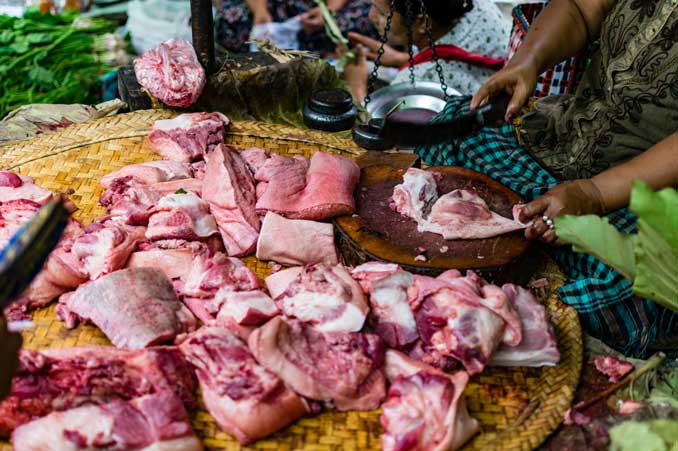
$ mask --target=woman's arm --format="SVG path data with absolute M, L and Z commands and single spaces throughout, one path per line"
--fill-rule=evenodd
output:
M 246 3 L 253 17 L 253 24 L 256 25 L 272 22 L 272 18 L 268 9 L 267 0 L 246 0 Z
M 507 120 L 516 116 L 534 90 L 538 75 L 548 68 L 581 50 L 587 42 L 598 36 L 604 19 L 614 5 L 616 0 L 552 0 L 536 18 L 524 40 L 505 68 L 490 77 L 477 92 L 470 105 L 473 109 L 497 93 L 506 92 L 512 96 L 507 109 Z

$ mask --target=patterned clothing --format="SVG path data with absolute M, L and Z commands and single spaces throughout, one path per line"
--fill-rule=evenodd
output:
M 435 42 L 437 45 L 450 44 L 461 48 L 471 53 L 492 58 L 500 58 L 506 56 L 508 48 L 508 40 L 511 28 L 511 23 L 501 12 L 492 0 L 473 0 L 473 9 L 459 19 L 450 32 L 443 36 Z M 486 78 L 495 72 L 491 70 L 470 65 L 462 62 L 441 60 L 440 63 L 447 85 L 463 94 L 474 94 L 482 84 Z M 439 77 L 436 71 L 434 62 L 418 64 L 414 68 L 415 80 L 439 82 Z M 401 70 L 392 83 L 408 82 L 410 73 L 408 69 Z
M 556 260 L 568 279 L 559 292 L 561 299 L 579 312 L 583 328 L 591 334 L 628 355 L 645 356 L 648 348 L 656 339 L 678 333 L 678 315 L 650 301 L 632 296 L 631 282 L 600 261 L 587 254 L 573 252 L 570 247 L 549 248 L 550 255 Z M 543 194 L 559 181 L 540 165 L 518 141 L 515 128 L 512 124 L 496 128 L 484 128 L 480 133 L 442 145 L 417 149 L 417 152 L 428 165 L 459 165 L 486 174 L 518 193 L 529 201 Z M 444 110 L 433 121 L 446 121 L 469 109 L 470 97 L 457 97 L 449 101 Z M 621 231 L 628 233 L 635 231 L 636 217 L 626 209 L 608 215 L 609 221 Z
M 217 11 L 215 19 L 215 27 L 216 41 L 228 50 L 234 52 L 247 52 L 249 47 L 247 43 L 252 25 L 252 15 L 244 0 L 224 0 Z M 349 32 L 357 32 L 378 39 L 378 34 L 368 18 L 368 13 L 371 6 L 371 0 L 349 0 L 344 8 L 335 15 L 338 24 L 345 36 Z M 274 22 L 281 22 L 313 9 L 316 5 L 313 0 L 268 0 L 268 10 L 272 17 Z M 320 32 L 310 35 L 300 32 L 298 37 L 301 50 L 313 51 L 323 55 L 334 51 L 336 47 L 326 35 L 322 29 Z

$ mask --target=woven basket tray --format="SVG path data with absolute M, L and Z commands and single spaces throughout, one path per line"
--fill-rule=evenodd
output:
M 553 290 L 560 281 L 560 273 L 553 263 L 545 258 L 537 277 L 548 277 L 550 292 L 538 293 L 546 305 L 555 328 L 562 357 L 558 367 L 533 369 L 521 368 L 490 368 L 473 378 L 467 389 L 468 404 L 472 415 L 481 422 L 481 432 L 464 448 L 476 450 L 530 450 L 536 448 L 557 427 L 570 404 L 578 381 L 582 362 L 581 331 L 576 312 L 559 301 Z M 106 214 L 97 201 L 101 191 L 98 183 L 99 178 L 126 165 L 159 158 L 148 150 L 145 137 L 154 120 L 171 117 L 174 113 L 160 109 L 130 113 L 88 122 L 8 147 L 0 147 L 0 168 L 14 170 L 33 177 L 40 186 L 56 191 L 76 190 L 72 198 L 81 209 L 74 215 L 85 223 Z M 326 412 L 316 417 L 303 419 L 286 429 L 247 448 L 261 450 L 307 450 L 312 451 L 349 450 L 381 450 L 379 412 L 343 412 Z M 252 122 L 238 122 L 229 129 L 226 141 L 238 147 L 259 146 L 284 155 L 298 154 L 308 156 L 318 150 L 356 156 L 361 150 L 350 141 L 329 134 Z M 24 346 L 29 348 L 69 347 L 88 344 L 111 345 L 97 327 L 82 325 L 68 331 L 56 318 L 52 306 L 33 313 L 33 319 L 36 327 L 24 333 Z M 208 449 L 241 450 L 237 442 L 221 431 L 207 411 L 199 410 L 193 417 L 193 425 Z M 262 279 L 270 273 L 269 265 L 250 256 L 244 260 Z M 0 450 L 12 449 L 5 443 L 0 443 Z

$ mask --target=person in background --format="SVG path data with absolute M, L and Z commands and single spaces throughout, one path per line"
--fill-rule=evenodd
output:
M 231 52 L 246 52 L 249 48 L 247 43 L 252 26 L 273 22 L 281 22 L 300 15 L 302 30 L 298 35 L 300 50 L 312 51 L 324 56 L 334 51 L 335 46 L 324 33 L 324 24 L 320 10 L 312 0 L 223 0 L 217 10 L 215 21 L 216 42 Z M 334 14 L 338 24 L 344 34 L 351 32 L 357 32 L 370 36 L 377 37 L 376 31 L 367 17 L 370 6 L 369 0 L 326 0 L 327 6 Z
M 12 378 L 18 366 L 18 353 L 22 343 L 21 334 L 9 332 L 7 326 L 4 316 L 0 315 L 0 401 L 11 391 Z
M 492 0 L 423 0 L 423 5 L 431 21 L 431 34 L 447 86 L 462 93 L 471 94 L 477 91 L 487 77 L 503 66 L 508 47 L 510 24 Z M 394 0 L 395 9 L 381 62 L 384 66 L 402 68 L 392 83 L 408 82 L 410 76 L 408 52 L 398 51 L 394 47 L 407 49 L 408 40 L 407 25 L 407 0 Z M 414 55 L 414 76 L 417 81 L 440 82 L 433 58 L 425 17 L 422 13 L 422 0 L 411 0 L 410 8 L 413 12 L 412 37 L 413 44 L 421 51 Z M 357 63 L 344 66 L 344 74 L 356 101 L 362 103 L 367 93 L 368 71 L 367 59 L 375 60 L 381 43 L 371 37 L 352 32 L 348 34 L 349 40 L 356 45 L 359 55 Z M 373 0 L 369 18 L 380 33 L 384 33 L 390 9 L 390 0 Z

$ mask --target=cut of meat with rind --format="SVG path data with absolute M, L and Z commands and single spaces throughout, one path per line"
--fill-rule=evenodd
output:
M 101 404 L 116 399 L 128 400 L 141 396 L 169 390 L 177 394 L 190 409 L 195 407 L 193 393 L 195 382 L 192 371 L 176 347 L 157 347 L 134 351 L 122 350 L 108 346 L 89 346 L 85 347 L 52 349 L 41 351 L 22 350 L 10 393 L 0 404 L 0 436 L 6 436 L 18 426 L 57 411 L 66 410 L 86 404 Z
M 372 283 L 401 270 L 400 266 L 394 263 L 371 262 L 367 262 L 352 269 L 351 272 L 352 277 L 358 282 L 365 293 L 369 293 L 371 290 Z
M 269 293 L 273 299 L 274 299 L 282 295 L 290 284 L 297 279 L 303 270 L 303 267 L 292 267 L 273 273 L 264 280 Z
M 108 188 L 115 179 L 121 178 L 130 177 L 133 182 L 144 185 L 149 185 L 162 182 L 192 178 L 192 172 L 189 166 L 179 162 L 164 160 L 139 163 L 126 166 L 119 170 L 106 175 L 100 179 L 100 184 L 104 189 Z
M 194 256 L 194 251 L 186 247 L 181 249 L 151 249 L 134 252 L 130 257 L 127 263 L 127 268 L 156 268 L 162 270 L 167 276 L 171 280 L 182 278 L 190 271 Z
M 211 298 L 222 288 L 234 291 L 246 291 L 259 290 L 262 286 L 256 275 L 239 259 L 227 256 L 221 252 L 201 251 L 196 254 L 180 294 L 184 296 L 199 298 Z
M 306 220 L 295 220 L 287 219 L 273 212 L 268 212 L 263 220 L 257 246 L 256 255 L 258 259 L 266 261 L 275 261 L 282 264 L 293 266 L 320 263 L 331 265 L 339 264 L 338 253 L 334 241 L 334 229 L 332 224 Z
M 264 323 L 281 312 L 273 301 L 267 294 L 260 290 L 248 291 L 231 291 L 227 289 L 220 289 L 215 296 L 214 301 L 220 305 L 216 318 L 216 324 L 224 323 L 229 324 L 231 319 L 239 325 L 246 326 L 257 326 Z
M 381 423 L 384 429 L 382 437 L 382 450 L 387 451 L 418 450 L 423 451 L 453 451 L 459 448 L 479 431 L 479 423 L 468 414 L 464 393 L 469 377 L 463 370 L 450 375 L 427 365 L 415 361 L 396 351 L 390 350 L 386 354 L 386 372 L 391 384 L 386 400 L 382 406 Z
M 382 278 L 372 283 L 369 297 L 371 310 L 370 314 L 373 319 L 373 329 L 384 341 L 391 348 L 401 349 L 413 343 L 419 339 L 416 322 L 408 301 L 407 290 L 413 282 L 413 277 L 409 272 L 399 271 Z
M 260 221 L 255 208 L 256 198 L 254 180 L 242 157 L 237 152 L 226 146 L 221 145 L 209 154 L 203 188 L 203 199 L 209 203 L 211 212 L 217 222 L 228 256 L 244 256 L 254 251 L 259 234 Z
M 165 159 L 183 163 L 188 163 L 203 158 L 211 146 L 215 146 L 224 142 L 224 129 L 230 122 L 228 118 L 219 112 L 207 113 L 201 112 L 199 113 L 188 113 L 182 114 L 172 119 L 159 120 L 154 122 L 148 137 L 148 142 L 152 151 Z
M 379 337 L 373 334 L 351 333 L 323 333 L 297 320 L 285 320 L 277 316 L 251 334 L 248 341 L 250 350 L 260 364 L 279 377 L 297 393 L 307 398 L 319 401 L 333 402 L 338 410 L 371 410 L 377 408 L 385 396 L 385 381 L 381 368 L 383 361 L 383 346 Z
M 89 405 L 54 413 L 21 426 L 15 430 L 12 436 L 12 443 L 15 451 L 43 451 L 47 450 L 74 451 L 85 449 L 130 450 L 202 451 L 203 445 L 191 428 L 187 414 L 180 399 L 172 392 L 166 391 L 160 393 L 143 396 L 129 401 L 116 400 L 100 405 Z
M 74 292 L 62 296 L 57 307 L 57 315 L 66 323 L 67 327 L 74 327 L 80 319 L 90 321 L 99 327 L 117 348 L 138 349 L 173 340 L 177 334 L 194 330 L 196 323 L 194 316 L 179 300 L 170 281 L 162 271 L 154 268 L 132 268 L 114 272 L 81 286 Z
M 491 366 L 529 366 L 533 367 L 546 366 L 554 366 L 559 362 L 560 358 L 553 327 L 549 320 L 545 306 L 540 303 L 529 290 L 513 284 L 505 284 L 502 288 L 519 313 L 522 325 L 522 340 L 518 346 L 513 347 L 505 345 L 500 346 L 493 356 L 490 363 Z
M 168 106 L 181 107 L 187 107 L 195 103 L 202 92 L 206 81 L 205 71 L 197 58 L 194 48 L 190 42 L 180 39 L 170 39 L 147 51 L 134 60 L 134 69 L 137 80 L 148 92 Z
M 332 266 L 321 264 L 305 266 L 288 286 L 283 293 L 277 296 L 274 300 L 284 315 L 289 318 L 295 318 L 308 323 L 322 332 L 357 332 L 361 330 L 365 322 L 369 309 L 365 296 L 357 282 L 353 279 L 343 265 L 336 265 Z
M 428 214 L 431 207 L 438 198 L 436 177 L 436 173 L 415 168 L 409 168 L 403 176 L 403 183 L 394 187 L 393 194 L 389 201 L 389 205 L 391 209 L 420 223 Z
M 179 194 L 169 194 L 161 198 L 150 212 L 148 226 L 145 236 L 150 240 L 181 239 L 190 241 L 206 239 L 219 233 L 215 219 L 210 213 L 210 205 L 191 191 Z
M 247 444 L 271 434 L 283 428 L 308 412 L 308 406 L 302 398 L 287 388 L 281 379 L 257 363 L 245 344 L 227 329 L 214 327 L 204 327 L 196 332 L 179 338 L 181 342 L 180 347 L 189 362 L 194 366 L 200 385 L 205 405 L 220 427 L 226 432 L 232 435 L 242 444 Z
M 345 157 L 316 151 L 308 163 L 301 157 L 289 158 L 272 155 L 257 173 L 256 180 L 267 183 L 266 188 L 258 199 L 256 206 L 258 212 L 262 215 L 269 211 L 273 211 L 287 218 L 317 220 L 353 213 L 355 209 L 353 191 L 360 178 L 360 169 L 354 161 Z

